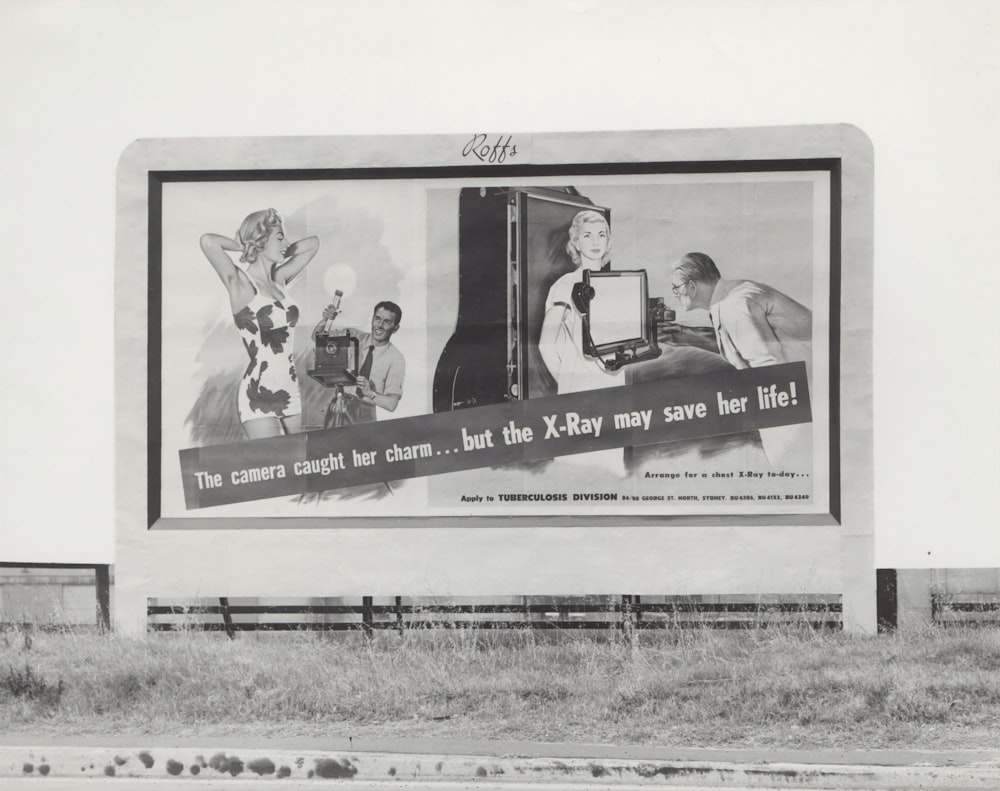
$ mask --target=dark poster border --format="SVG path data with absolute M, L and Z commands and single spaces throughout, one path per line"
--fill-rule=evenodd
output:
M 830 224 L 829 433 L 830 460 L 829 479 L 830 516 L 837 525 L 841 523 L 840 416 L 840 335 L 842 226 L 841 157 L 787 159 L 632 162 L 557 164 L 344 168 L 189 170 L 149 170 L 148 175 L 148 213 L 147 438 L 147 529 L 152 529 L 161 519 L 162 321 L 162 186 L 170 182 L 366 180 L 428 180 L 485 177 L 525 178 L 529 177 L 578 176 L 652 175 L 825 171 L 830 174 Z M 719 519 L 742 524 L 788 524 L 817 523 L 816 515 L 756 513 L 752 515 L 634 515 L 627 517 L 632 524 L 665 523 L 710 524 Z M 529 517 L 445 517 L 438 521 L 468 524 L 493 523 L 519 527 Z M 608 526 L 621 517 L 572 517 L 572 525 Z M 559 517 L 545 516 L 546 524 L 569 524 Z M 335 528 L 333 519 L 323 518 Z M 830 522 L 819 515 L 821 524 Z

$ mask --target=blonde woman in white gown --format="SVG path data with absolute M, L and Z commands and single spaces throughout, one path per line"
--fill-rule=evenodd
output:
M 539 341 L 539 351 L 546 366 L 557 383 L 557 393 L 562 394 L 624 385 L 623 370 L 607 371 L 600 360 L 585 354 L 583 344 L 583 316 L 572 303 L 573 286 L 582 282 L 584 270 L 597 271 L 606 270 L 610 265 L 611 241 L 610 228 L 604 216 L 597 211 L 587 210 L 578 213 L 572 221 L 566 249 L 577 268 L 558 278 L 549 289 Z M 624 474 L 623 453 L 621 447 L 599 451 L 563 456 L 559 459 L 575 463 L 600 466 L 619 475 Z

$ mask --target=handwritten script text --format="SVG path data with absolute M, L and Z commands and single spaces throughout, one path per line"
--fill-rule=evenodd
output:
M 473 156 L 481 162 L 492 164 L 503 164 L 508 157 L 513 158 L 517 156 L 517 146 L 512 141 L 512 136 L 508 135 L 505 139 L 502 135 L 497 136 L 496 141 L 491 146 L 487 134 L 475 134 L 463 148 L 462 157 Z

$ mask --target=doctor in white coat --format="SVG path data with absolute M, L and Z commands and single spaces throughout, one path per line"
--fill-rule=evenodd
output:
M 738 370 L 798 361 L 806 362 L 807 375 L 811 370 L 812 313 L 809 309 L 771 286 L 756 281 L 723 279 L 714 261 L 705 253 L 693 252 L 685 255 L 673 266 L 671 289 L 684 310 L 703 309 L 708 311 L 722 356 Z M 811 456 L 809 424 L 760 430 L 765 452 L 773 467 L 806 463 Z

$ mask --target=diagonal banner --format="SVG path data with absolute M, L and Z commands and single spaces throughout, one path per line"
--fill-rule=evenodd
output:
M 805 365 L 799 362 L 618 387 L 297 434 L 289 436 L 181 450 L 180 459 L 186 507 L 190 509 L 433 475 L 469 469 L 538 460 L 608 448 L 635 446 L 741 432 L 812 421 Z

